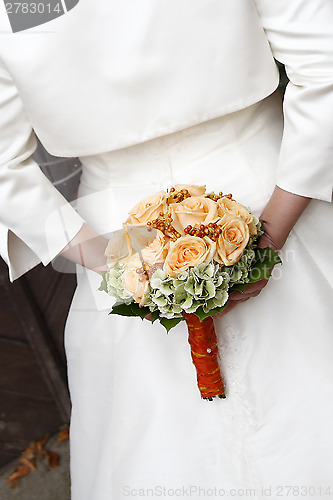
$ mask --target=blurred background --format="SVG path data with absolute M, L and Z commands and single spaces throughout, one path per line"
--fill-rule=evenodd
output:
M 68 441 L 58 443 L 57 436 L 60 430 L 69 423 L 70 411 L 70 403 L 67 386 L 63 333 L 67 314 L 76 284 L 75 275 L 55 271 L 51 265 L 45 267 L 41 264 L 13 283 L 9 283 L 7 266 L 1 258 L 0 263 L 0 455 L 0 499 L 5 500 L 13 498 L 32 500 L 36 498 L 59 500 L 69 500 L 68 457 Z M 58 158 L 50 155 L 39 142 L 34 158 L 47 176 L 69 201 L 75 200 L 81 172 L 81 164 L 77 158 Z M 52 470 L 44 463 L 27 477 L 22 477 L 18 489 L 10 489 L 6 480 L 18 465 L 17 460 L 32 440 L 39 441 L 47 434 L 53 436 L 47 446 L 60 453 L 59 467 Z M 47 485 L 44 476 L 47 471 Z

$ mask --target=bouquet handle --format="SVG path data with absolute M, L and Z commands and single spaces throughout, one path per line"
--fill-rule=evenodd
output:
M 212 317 L 207 317 L 202 321 L 193 313 L 184 313 L 184 319 L 186 322 L 188 330 L 188 338 L 191 349 L 192 360 L 197 372 L 197 382 L 202 398 L 210 400 L 214 397 L 225 398 L 225 390 L 218 361 L 218 350 L 217 339 L 214 326 L 214 322 Z

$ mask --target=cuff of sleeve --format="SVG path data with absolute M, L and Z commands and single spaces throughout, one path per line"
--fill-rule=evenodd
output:
M 61 206 L 47 217 L 45 224 L 45 232 L 47 248 L 45 254 L 41 256 L 41 260 L 44 265 L 46 265 L 58 255 L 70 242 L 77 234 L 85 221 L 74 209 L 70 203 L 68 203 Z
M 328 202 L 332 202 L 332 187 L 331 183 L 327 183 L 326 185 L 318 184 L 314 182 L 310 185 L 307 183 L 303 185 L 298 182 L 292 182 L 292 180 L 280 180 L 278 176 L 276 183 L 277 186 L 285 191 L 301 196 L 309 198 Z
M 45 265 L 49 264 L 77 234 L 85 221 L 73 208 L 70 204 L 66 204 L 50 215 L 47 219 L 45 227 L 47 246 L 41 245 L 40 251 L 34 251 L 20 238 L 13 232 L 7 229 L 7 237 L 1 239 L 7 241 L 7 247 L 1 251 L 2 255 L 8 266 L 9 270 L 9 278 L 12 282 L 42 262 Z

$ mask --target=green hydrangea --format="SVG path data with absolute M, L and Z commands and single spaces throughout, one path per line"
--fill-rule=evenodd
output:
M 241 258 L 237 263 L 232 266 L 227 266 L 223 267 L 224 272 L 228 274 L 230 278 L 230 286 L 234 284 L 244 284 L 248 282 L 248 277 L 251 270 L 252 263 L 255 257 L 255 251 L 251 248 L 246 248 Z
M 194 313 L 200 306 L 207 312 L 214 308 L 223 306 L 228 298 L 228 288 L 230 279 L 229 274 L 221 270 L 220 266 L 214 263 L 206 264 L 203 263 L 180 274 L 176 279 L 169 276 L 162 270 L 155 271 L 150 280 L 151 292 L 151 299 L 154 304 L 159 310 L 162 317 L 171 318 L 181 317 L 184 311 L 188 313 Z
M 124 266 L 118 263 L 117 263 L 105 273 L 104 277 L 106 284 L 108 294 L 114 297 L 119 301 L 124 302 L 128 304 L 134 301 L 132 297 L 124 288 L 122 282 L 121 277 L 124 271 Z

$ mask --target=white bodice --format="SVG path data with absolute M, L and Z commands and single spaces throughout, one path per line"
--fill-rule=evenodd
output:
M 141 199 L 162 189 L 167 189 L 177 183 L 206 185 L 208 190 L 230 192 L 242 203 L 259 215 L 274 186 L 274 176 L 281 133 L 282 119 L 278 109 L 281 104 L 279 96 L 275 94 L 263 101 L 240 111 L 214 119 L 184 130 L 134 146 L 98 155 L 80 157 L 83 169 L 79 193 L 78 210 L 83 217 L 100 232 L 105 233 L 119 228 L 127 217 L 128 210 Z

